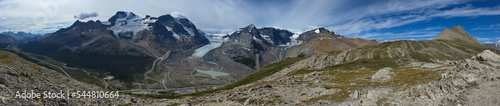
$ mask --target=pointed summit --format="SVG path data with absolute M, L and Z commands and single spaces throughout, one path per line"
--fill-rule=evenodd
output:
M 321 28 L 317 28 L 313 30 L 310 31 L 313 31 L 317 33 L 327 32 L 331 32 L 323 27 L 319 27 Z
M 111 24 L 111 26 L 115 25 L 116 20 L 118 19 L 122 19 L 129 20 L 134 18 L 138 18 L 139 17 L 135 14 L 131 12 L 119 11 L 109 19 L 108 18 L 108 22 L 112 23 Z
M 339 37 L 341 37 L 341 35 L 338 35 L 336 34 L 332 31 L 330 31 L 322 27 L 321 27 L 319 28 L 318 28 L 311 30 L 305 32 L 299 35 L 298 40 L 305 40 L 317 37 L 328 36 L 330 36 L 334 38 Z
M 249 25 L 243 28 L 239 28 L 241 29 L 241 32 L 254 33 L 257 31 L 257 28 L 252 24 Z
M 253 24 L 251 24 L 247 26 L 246 25 L 245 29 L 255 29 L 256 28 Z
M 440 34 L 435 38 L 432 40 L 454 40 L 465 41 L 471 43 L 481 44 L 477 39 L 473 37 L 460 26 L 459 25 L 449 29 L 444 29 L 442 33 Z

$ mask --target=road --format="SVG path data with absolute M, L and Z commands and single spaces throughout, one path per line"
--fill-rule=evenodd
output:
M 154 79 L 148 76 L 147 75 L 153 71 L 156 66 L 157 62 L 160 61 L 160 62 L 165 59 L 168 58 L 168 57 L 170 53 L 170 51 L 166 52 L 162 57 L 158 57 L 153 63 L 151 69 L 145 72 L 144 75 L 145 79 L 149 79 L 154 80 Z M 164 80 L 162 81 L 163 85 L 164 85 L 165 85 L 165 81 Z M 164 86 L 165 88 L 166 90 L 167 88 L 168 87 Z
M 64 69 L 56 65 L 43 61 L 36 58 L 31 58 L 41 62 L 42 63 L 47 64 L 51 66 L 53 66 L 59 69 L 65 74 L 69 77 L 71 77 Z

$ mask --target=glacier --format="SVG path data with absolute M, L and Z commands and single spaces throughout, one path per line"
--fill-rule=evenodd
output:
M 202 57 L 211 50 L 221 46 L 223 43 L 223 37 L 227 35 L 228 34 L 207 34 L 207 39 L 209 39 L 210 43 L 195 50 L 193 54 L 192 53 L 192 57 Z

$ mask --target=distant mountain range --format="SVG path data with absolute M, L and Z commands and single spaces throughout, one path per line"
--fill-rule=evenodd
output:
M 238 80 L 271 63 L 280 61 L 288 57 L 307 56 L 324 52 L 347 50 L 367 45 L 377 44 L 377 41 L 370 40 L 345 38 L 323 28 L 316 29 L 302 33 L 293 33 L 287 30 L 269 27 L 256 28 L 253 24 L 226 35 L 209 35 L 200 30 L 184 16 L 163 15 L 158 17 L 147 16 L 141 17 L 131 12 L 119 11 L 105 22 L 95 21 L 82 22 L 77 20 L 70 27 L 61 29 L 41 39 L 17 46 L 22 50 L 28 52 L 50 57 L 61 62 L 67 63 L 67 66 L 94 70 L 98 77 L 106 75 L 114 75 L 116 79 L 127 83 L 136 82 L 149 83 L 150 88 L 162 87 L 164 80 L 170 80 L 169 87 L 185 87 L 201 85 L 221 85 Z M 208 71 L 227 73 L 228 75 L 218 77 L 201 72 Z M 117 88 L 128 89 L 131 85 L 127 87 Z
M 490 47 L 496 49 L 500 49 L 500 42 L 496 42 L 498 43 L 484 43 L 482 44 L 488 47 Z
M 7 32 L 3 32 L 0 34 L 8 35 L 12 36 L 15 40 L 20 41 L 31 41 L 36 40 L 44 36 L 50 35 L 52 33 L 42 34 L 33 34 L 33 33 L 18 31 L 20 32 L 13 32 L 9 31 Z
M 0 48 L 5 48 L 9 45 L 15 42 L 16 41 L 13 37 L 8 35 L 0 34 Z
M 176 52 L 191 52 L 195 49 L 209 43 L 208 39 L 187 19 L 182 17 L 173 17 L 170 15 L 165 15 L 158 17 L 140 17 L 131 12 L 127 12 L 119 11 L 112 17 L 107 22 L 95 21 L 82 22 L 77 20 L 74 24 L 67 28 L 64 28 L 50 35 L 39 40 L 20 45 L 18 46 L 25 51 L 51 57 L 52 58 L 66 63 L 72 67 L 88 68 L 100 70 L 105 70 L 103 73 L 109 72 L 121 80 L 128 82 L 132 82 L 140 79 L 129 73 L 142 73 L 146 70 L 147 66 L 152 64 L 155 59 L 161 57 L 169 51 Z
M 165 95 L 144 95 L 136 96 L 122 95 L 121 99 L 100 101 L 80 99 L 72 99 L 68 101 L 61 101 L 57 99 L 23 99 L 3 98 L 3 100 L 17 104 L 36 105 L 40 103 L 67 104 L 85 102 L 89 103 L 141 105 L 141 103 L 149 103 L 159 105 L 175 105 L 181 103 L 187 103 L 197 105 L 239 105 L 266 104 L 281 105 L 285 104 L 304 105 L 379 105 L 388 104 L 395 105 L 413 104 L 422 105 L 435 104 L 454 105 L 458 103 L 465 104 L 488 103 L 497 100 L 498 83 L 500 51 L 483 45 L 460 26 L 446 29 L 432 40 L 402 40 L 379 43 L 375 41 L 358 38 L 346 38 L 324 28 L 318 28 L 301 33 L 295 33 L 282 29 L 270 27 L 259 28 L 253 25 L 243 27 L 229 34 L 207 34 L 200 30 L 185 17 L 180 16 L 164 15 L 157 17 L 146 16 L 141 17 L 131 12 L 119 11 L 107 21 L 77 21 L 69 27 L 61 29 L 50 35 L 37 40 L 10 48 L 10 52 L 0 51 L 1 78 L 0 87 L 11 93 L 17 90 L 27 88 L 39 91 L 48 89 L 54 91 L 62 88 L 53 89 L 49 86 L 61 87 L 71 90 L 80 90 L 85 87 L 95 90 L 107 89 L 118 90 L 124 89 L 124 93 L 141 94 L 169 93 Z M 0 42 L 8 46 L 16 41 L 12 36 L 0 34 Z M 55 79 L 67 76 L 90 84 L 75 82 L 71 79 L 64 79 L 65 83 Z M 60 71 L 63 75 L 33 64 L 31 62 Z M 166 98 L 170 99 L 146 99 L 137 97 Z M 31 61 L 23 61 L 21 57 Z M 188 93 L 194 94 L 182 95 Z
M 415 104 L 423 105 L 428 104 L 441 104 L 448 105 L 460 103 L 475 104 L 479 101 L 486 104 L 499 98 L 486 99 L 475 96 L 479 95 L 495 98 L 497 94 L 491 94 L 499 89 L 495 85 L 499 81 L 491 78 L 500 74 L 494 71 L 499 69 L 499 51 L 492 52 L 491 49 L 481 44 L 460 26 L 456 26 L 445 30 L 432 40 L 423 40 L 419 41 L 407 40 L 391 41 L 373 45 L 369 45 L 348 50 L 322 53 L 305 58 L 288 59 L 269 65 L 237 82 L 232 84 L 209 96 L 203 96 L 192 101 L 199 101 L 206 104 L 228 103 L 232 105 L 289 104 L 312 105 L 375 105 L 390 104 L 394 105 Z M 216 100 L 220 98 L 234 102 L 203 102 L 209 100 Z M 245 102 L 236 102 L 243 99 Z M 318 32 L 314 30 L 310 32 Z

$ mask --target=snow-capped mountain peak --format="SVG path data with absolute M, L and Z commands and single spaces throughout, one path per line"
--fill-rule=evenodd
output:
M 148 29 L 148 24 L 156 22 L 157 19 L 146 16 L 147 17 L 141 18 L 141 17 L 134 14 L 135 13 L 130 12 L 118 11 L 113 17 L 109 19 L 110 24 L 111 22 L 112 27 L 110 27 L 110 30 L 113 30 L 114 35 L 118 38 L 122 38 L 125 37 L 130 38 L 132 37 L 140 31 Z M 126 36 L 127 33 L 131 33 L 131 36 Z
M 319 28 L 315 30 L 316 33 L 320 33 L 320 32 Z
M 170 15 L 175 18 L 181 19 L 185 18 L 183 19 L 187 19 L 187 18 L 183 13 L 177 12 L 172 12 Z

